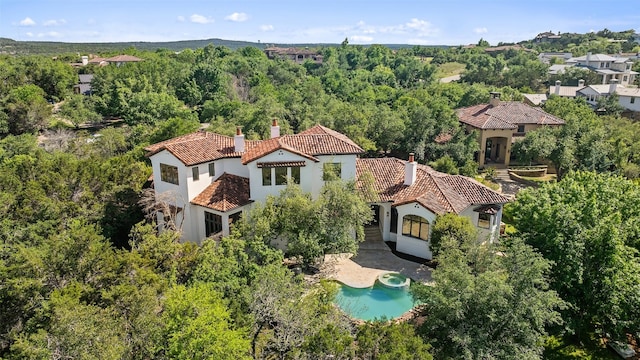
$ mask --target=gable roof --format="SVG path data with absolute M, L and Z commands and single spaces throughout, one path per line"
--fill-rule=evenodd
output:
M 296 135 L 286 135 L 265 140 L 245 140 L 245 153 L 235 152 L 234 138 L 209 132 L 201 131 L 185 135 L 147 146 L 145 149 L 147 158 L 165 149 L 187 166 L 191 166 L 223 158 L 242 157 L 242 163 L 246 164 L 278 150 L 285 150 L 317 162 L 316 156 L 323 155 L 361 154 L 365 151 L 351 140 L 347 136 L 320 125 L 317 125 Z
M 219 178 L 206 188 L 191 201 L 192 204 L 198 205 L 218 211 L 222 212 L 226 212 L 251 203 L 250 196 L 250 192 L 249 179 L 227 173 L 223 173 Z
M 417 202 L 434 213 L 441 214 L 449 212 L 460 213 L 471 205 L 506 203 L 508 199 L 476 181 L 468 177 L 457 175 L 451 175 L 439 172 L 426 165 L 417 165 L 416 180 L 411 186 L 404 185 L 404 178 L 406 161 L 395 158 L 370 158 L 368 159 L 358 159 L 356 163 L 357 183 L 360 188 L 365 186 L 363 175 L 370 173 L 373 177 L 373 188 L 378 193 L 380 201 L 390 201 L 396 206 L 412 202 Z
M 145 150 L 149 152 L 145 155 L 149 157 L 165 150 L 170 153 L 187 166 L 191 166 L 223 158 L 239 157 L 243 154 L 235 151 L 234 138 L 201 130 L 197 132 L 181 136 L 161 142 L 147 146 Z M 245 140 L 245 150 L 250 149 L 258 143 L 258 141 Z
M 457 109 L 456 112 L 460 121 L 473 127 L 480 129 L 516 129 L 517 125 L 524 124 L 555 125 L 560 125 L 565 124 L 563 120 L 545 112 L 539 108 L 530 106 L 521 102 L 510 101 L 508 102 L 501 102 L 496 106 L 488 104 L 483 104 Z
M 128 55 L 119 55 L 117 56 L 112 57 L 105 59 L 104 60 L 104 61 L 111 62 L 136 62 L 143 61 L 143 59 L 134 56 Z

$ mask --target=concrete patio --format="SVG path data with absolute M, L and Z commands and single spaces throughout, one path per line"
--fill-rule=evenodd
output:
M 373 285 L 379 275 L 388 272 L 398 272 L 416 281 L 423 283 L 427 283 L 431 282 L 431 269 L 425 265 L 403 259 L 394 255 L 390 248 L 378 237 L 368 232 L 366 237 L 366 241 L 361 243 L 357 255 L 347 254 L 333 254 L 325 256 L 325 261 L 321 270 L 321 276 L 324 278 L 333 279 L 354 288 L 360 288 L 369 287 Z

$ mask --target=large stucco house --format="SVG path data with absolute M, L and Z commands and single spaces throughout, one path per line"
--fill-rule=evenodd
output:
M 583 67 L 595 72 L 599 77 L 602 85 L 609 84 L 612 80 L 616 79 L 620 85 L 629 85 L 634 83 L 637 72 L 631 70 L 633 63 L 629 58 L 623 57 L 612 56 L 604 54 L 593 54 L 589 51 L 586 55 L 572 58 L 566 60 L 565 65 Z
M 489 164 L 503 166 L 509 166 L 512 143 L 523 136 L 528 132 L 544 126 L 559 126 L 564 124 L 563 120 L 545 112 L 540 108 L 531 106 L 519 101 L 500 101 L 500 93 L 491 92 L 490 103 L 461 108 L 456 110 L 459 120 L 469 132 L 474 131 L 478 132 L 478 141 L 481 147 L 477 153 L 477 159 L 480 169 Z
M 397 251 L 428 259 L 432 257 L 429 245 L 431 228 L 437 215 L 452 212 L 468 217 L 479 229 L 483 240 L 495 238 L 501 220 L 503 204 L 507 202 L 506 198 L 472 179 L 462 176 L 440 173 L 427 166 L 418 164 L 411 155 L 408 161 L 392 158 L 359 158 L 365 151 L 345 135 L 319 125 L 294 135 L 282 135 L 275 120 L 271 127 L 271 139 L 255 141 L 246 140 L 239 128 L 234 137 L 200 131 L 148 146 L 146 150 L 152 165 L 156 197 L 168 201 L 181 220 L 184 240 L 198 242 L 210 236 L 229 234 L 231 224 L 254 203 L 263 201 L 270 195 L 277 196 L 290 179 L 301 186 L 302 190 L 317 198 L 325 181 L 333 181 L 325 173 L 330 170 L 344 180 L 355 179 L 358 185 L 364 174 L 371 174 L 375 180 L 373 186 L 379 194 L 379 200 L 371 204 L 376 217 L 372 224 L 378 227 L 383 240 L 395 242 Z M 165 214 L 158 213 L 158 221 L 162 222 Z

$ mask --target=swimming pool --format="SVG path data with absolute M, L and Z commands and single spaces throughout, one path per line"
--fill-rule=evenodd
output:
M 339 283 L 339 290 L 334 301 L 340 308 L 353 318 L 364 320 L 372 320 L 385 318 L 389 320 L 399 317 L 417 305 L 414 301 L 410 292 L 405 288 L 392 288 L 386 287 L 376 282 L 373 287 L 363 288 L 353 288 L 343 284 Z

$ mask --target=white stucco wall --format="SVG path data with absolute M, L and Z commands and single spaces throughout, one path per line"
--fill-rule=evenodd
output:
M 357 155 L 322 155 L 316 157 L 320 162 L 315 164 L 310 181 L 311 188 L 307 190 L 303 187 L 307 191 L 311 192 L 313 198 L 317 198 L 324 184 L 323 177 L 323 163 L 341 163 L 341 180 L 351 180 L 356 178 L 356 163 Z
M 250 176 L 248 166 L 243 165 L 240 158 L 227 158 L 216 160 L 216 177 L 222 175 L 223 173 L 227 173 L 247 178 Z
M 436 219 L 436 215 L 416 202 L 398 206 L 396 208 L 398 212 L 398 225 L 396 237 L 396 250 L 400 252 L 428 259 L 432 259 L 432 253 L 430 247 L 430 241 L 426 241 L 421 239 L 417 239 L 406 235 L 402 235 L 402 222 L 405 215 L 417 215 L 426 219 L 430 223 L 429 232 L 431 235 L 432 227 Z
M 619 101 L 620 105 L 629 110 L 634 111 L 640 111 L 640 97 L 635 97 L 619 95 Z M 632 98 L 634 99 L 634 103 L 630 103 Z
M 304 161 L 306 165 L 300 168 L 300 186 L 304 192 L 311 192 L 314 170 L 317 163 L 305 157 L 283 150 L 279 150 L 251 162 L 246 165 L 248 172 L 251 196 L 251 200 L 262 202 L 270 195 L 277 196 L 287 185 L 275 185 L 275 169 L 271 167 L 272 175 L 272 185 L 263 186 L 262 181 L 262 168 L 258 168 L 257 163 L 268 162 Z
M 499 205 L 500 209 L 497 214 L 491 217 L 491 224 L 489 228 L 478 227 L 478 223 L 479 213 L 472 210 L 479 206 L 483 206 L 480 204 L 470 206 L 458 215 L 469 218 L 478 231 L 478 242 L 495 242 L 499 233 L 499 228 L 501 220 L 502 214 L 502 205 Z

